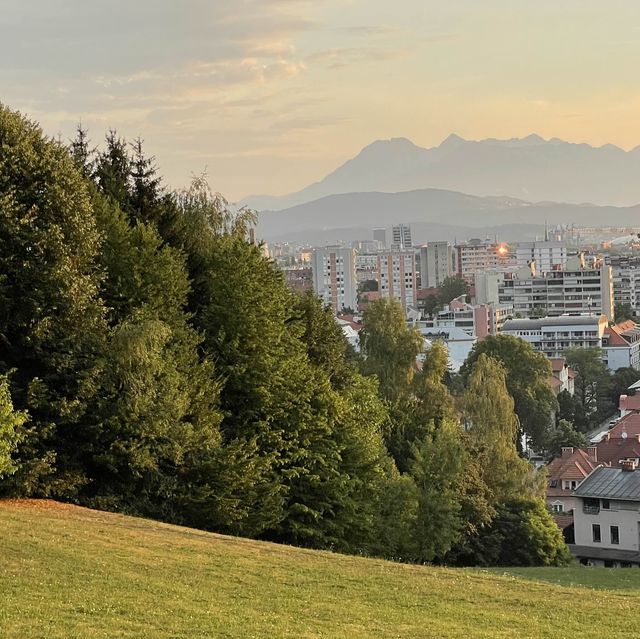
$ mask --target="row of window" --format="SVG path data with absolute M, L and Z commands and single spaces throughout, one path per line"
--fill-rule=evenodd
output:
M 619 537 L 619 526 L 610 525 L 610 545 L 619 545 L 620 542 Z M 601 524 L 592 524 L 592 538 L 594 543 L 601 543 L 602 539 L 601 530 Z

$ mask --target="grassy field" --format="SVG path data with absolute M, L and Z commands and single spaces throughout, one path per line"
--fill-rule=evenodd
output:
M 249 541 L 48 502 L 28 501 L 0 501 L 0 638 L 105 638 L 128 637 L 163 638 L 230 637 L 353 638 L 562 637 L 629 637 L 629 630 L 636 626 L 640 594 L 640 570 L 568 569 L 489 571 L 417 567 Z

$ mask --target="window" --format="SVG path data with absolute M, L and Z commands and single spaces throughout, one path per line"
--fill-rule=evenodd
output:
M 596 543 L 600 543 L 601 541 L 601 534 L 600 525 L 598 524 L 592 524 L 592 534 L 593 542 Z
M 601 508 L 604 510 L 609 510 L 610 508 L 610 500 L 606 499 L 602 499 L 601 504 Z
M 552 505 L 552 511 L 555 513 L 560 513 L 564 512 L 564 507 L 562 502 L 554 502 Z
M 614 545 L 619 545 L 619 530 L 618 526 L 610 526 L 610 530 L 611 544 Z
M 556 479 L 550 479 L 549 482 L 549 487 L 554 488 L 556 488 L 558 483 Z

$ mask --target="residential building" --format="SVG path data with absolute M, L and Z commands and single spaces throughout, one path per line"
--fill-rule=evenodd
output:
M 640 326 L 631 320 L 628 320 L 605 328 L 602 342 L 603 354 L 603 358 L 609 370 L 614 371 L 624 367 L 632 367 L 640 370 Z
M 383 249 L 387 248 L 386 233 L 386 228 L 374 228 L 373 231 L 373 240 L 379 244 L 378 248 Z
M 515 259 L 505 244 L 494 243 L 474 238 L 463 244 L 455 244 L 454 251 L 455 273 L 469 284 L 473 284 L 476 273 L 508 267 L 515 267 Z
M 562 270 L 567 262 L 567 250 L 566 243 L 559 241 L 535 241 L 518 243 L 515 251 L 516 255 L 516 263 L 518 267 L 526 266 L 533 262 L 535 263 L 538 273 L 545 273 L 554 270 Z
M 429 242 L 421 247 L 419 252 L 421 288 L 432 288 L 440 286 L 445 279 L 452 276 L 453 272 L 453 248 L 448 242 L 442 241 L 436 242 Z
M 539 275 L 534 263 L 529 267 L 523 267 L 512 273 L 503 273 L 503 278 L 498 287 L 498 299 L 486 301 L 507 305 L 512 305 L 515 313 L 527 317 L 534 313 L 543 313 L 549 316 L 556 316 L 568 313 L 588 313 L 603 314 L 611 321 L 614 315 L 612 267 L 599 263 L 589 266 L 585 263 L 584 255 L 569 258 L 563 270 L 555 270 Z M 495 288 L 490 291 L 495 295 Z
M 344 309 L 357 309 L 357 289 L 355 259 L 355 250 L 338 246 L 330 246 L 330 247 L 314 249 L 312 261 L 313 277 L 313 286 L 316 293 L 336 314 Z
M 595 347 L 602 347 L 602 341 L 607 322 L 607 318 L 603 315 L 564 315 L 559 317 L 547 317 L 536 319 L 510 319 L 505 322 L 502 329 L 502 333 L 519 337 L 530 344 L 536 350 L 543 353 L 550 358 L 561 358 L 568 349 L 578 347 L 586 348 Z
M 640 256 L 615 256 L 606 258 L 607 263 L 611 266 L 612 270 L 613 286 L 613 295 L 615 304 L 627 304 L 633 309 L 636 314 L 640 314 Z
M 313 271 L 312 267 L 302 266 L 303 267 L 298 266 L 296 267 L 286 267 L 282 269 L 287 283 L 291 289 L 299 293 L 304 293 L 305 291 L 313 289 Z
M 381 298 L 399 300 L 405 310 L 410 306 L 417 307 L 417 291 L 415 255 L 413 251 L 391 251 L 378 253 L 377 279 Z
M 427 325 L 436 328 L 445 328 L 456 327 L 462 329 L 470 335 L 481 339 L 489 335 L 495 335 L 501 330 L 506 320 L 513 315 L 513 310 L 509 307 L 495 307 L 491 305 L 471 305 L 464 300 L 465 295 L 453 300 L 434 316 L 432 320 L 427 320 Z
M 555 357 L 553 358 L 549 358 L 552 368 L 552 375 L 549 381 L 549 383 L 556 395 L 562 392 L 566 392 L 573 396 L 575 392 L 575 374 L 567 364 L 565 357 Z
M 392 233 L 391 250 L 398 251 L 404 251 L 413 248 L 411 229 L 410 225 L 400 224 L 392 227 Z
M 640 394 L 635 394 L 633 395 L 620 395 L 619 400 L 619 404 L 618 408 L 620 412 L 620 417 L 623 418 L 631 414 L 640 414 Z
M 584 479 L 574 492 L 575 505 L 574 510 L 574 531 L 575 543 L 568 547 L 584 564 L 612 567 L 640 566 L 640 474 L 634 461 L 628 460 L 623 463 L 621 468 L 597 467 Z
M 572 514 L 576 504 L 573 493 L 587 476 L 600 464 L 597 459 L 597 450 L 595 446 L 586 449 L 567 447 L 562 448 L 561 456 L 553 460 L 546 466 L 547 474 L 547 484 L 546 501 L 548 506 L 554 514 Z

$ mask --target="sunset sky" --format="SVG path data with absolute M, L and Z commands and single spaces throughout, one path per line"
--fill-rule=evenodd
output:
M 634 0 L 385 0 L 37 0 L 0 0 L 0 100 L 40 121 L 47 133 L 68 138 L 81 119 L 96 144 L 110 126 L 129 138 L 141 135 L 171 187 L 183 186 L 192 174 L 207 169 L 212 187 L 233 200 L 256 193 L 280 194 L 296 190 L 318 179 L 377 138 L 407 137 L 421 146 L 435 146 L 453 131 L 466 138 L 525 136 L 531 132 L 599 145 L 610 142 L 627 149 L 640 144 L 640 2 Z

